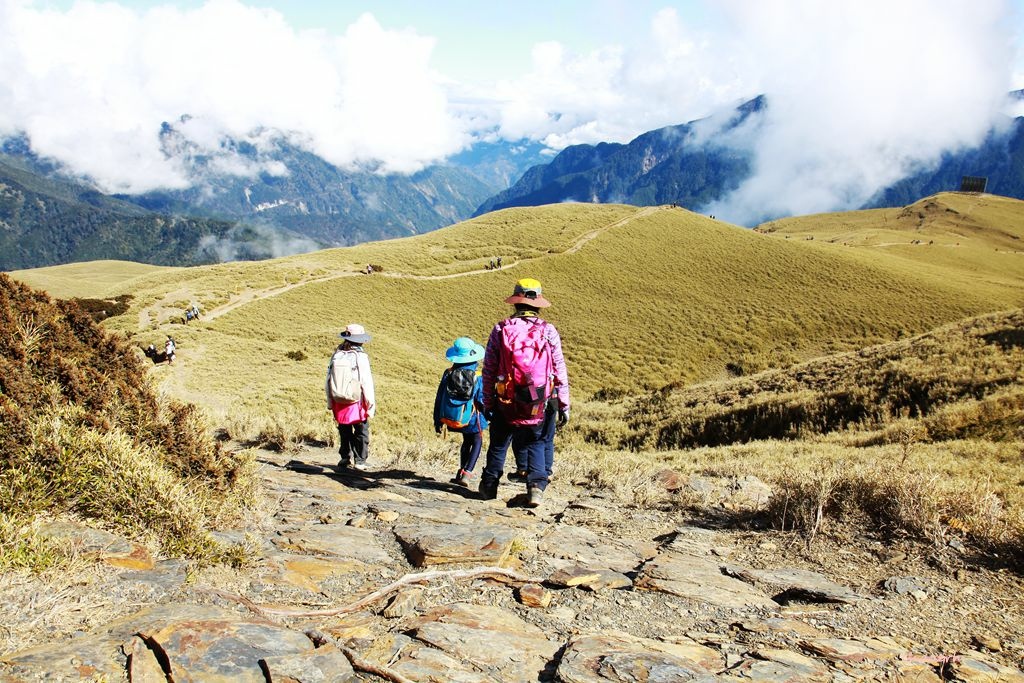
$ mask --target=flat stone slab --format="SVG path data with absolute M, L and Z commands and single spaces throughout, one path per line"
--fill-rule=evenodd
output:
M 748 583 L 725 575 L 722 571 L 721 562 L 714 550 L 720 546 L 720 536 L 713 531 L 695 527 L 682 527 L 676 531 L 676 535 L 662 554 L 644 566 L 634 585 L 638 589 L 659 591 L 719 607 L 739 610 L 756 609 L 778 610 L 779 605 L 762 592 Z
M 187 576 L 187 564 L 184 560 L 173 559 L 157 562 L 151 570 L 133 570 L 120 573 L 119 578 L 127 582 L 148 587 L 157 598 L 169 595 L 179 590 L 184 586 Z
M 410 562 L 416 567 L 454 563 L 476 563 L 499 564 L 507 558 L 513 541 L 517 538 L 517 531 L 502 527 L 485 525 L 423 524 L 396 528 L 394 533 L 402 545 Z
M 355 673 L 347 657 L 335 648 L 323 647 L 313 651 L 289 655 L 272 656 L 264 658 L 263 663 L 269 675 L 267 680 L 284 683 L 294 681 L 298 683 L 348 683 L 355 680 Z
M 156 631 L 144 631 L 139 634 L 169 667 L 170 679 L 185 681 L 250 681 L 254 683 L 265 683 L 266 679 L 259 661 L 269 657 L 300 654 L 312 650 L 312 644 L 303 633 L 265 622 L 236 620 L 191 620 L 176 622 Z
M 375 533 L 370 530 L 357 528 L 346 524 L 337 523 L 312 525 L 284 533 L 271 541 L 279 548 L 303 553 L 324 555 L 349 559 L 372 565 L 389 564 L 392 560 Z
M 126 671 L 127 657 L 121 646 L 131 641 L 135 633 L 148 628 L 162 628 L 168 624 L 180 619 L 237 618 L 235 614 L 225 608 L 209 605 L 171 604 L 148 608 L 108 623 L 81 637 L 40 645 L 7 655 L 1 660 L 7 673 L 30 680 L 100 680 L 104 677 L 110 680 L 123 680 Z
M 987 683 L 991 682 L 1004 683 L 1024 683 L 1024 674 L 1021 670 L 999 664 L 978 655 L 967 655 L 953 658 L 949 667 L 950 680 L 960 683 Z
M 694 642 L 667 643 L 616 632 L 578 637 L 567 644 L 557 669 L 556 678 L 560 683 L 642 683 L 660 681 L 689 681 L 711 683 L 718 680 L 716 673 L 725 668 L 725 661 L 717 651 Z
M 468 525 L 474 523 L 475 517 L 467 511 L 465 504 L 454 504 L 442 501 L 426 501 L 410 503 L 395 501 L 373 503 L 367 508 L 372 512 L 377 513 L 385 511 L 397 513 L 399 519 L 406 521 L 416 520 L 440 523 Z
M 545 582 L 554 587 L 565 588 L 577 586 L 600 580 L 601 576 L 601 570 L 595 570 L 579 565 L 572 565 L 559 569 L 548 576 Z
M 762 648 L 752 653 L 739 664 L 729 670 L 729 674 L 735 678 L 729 680 L 748 680 L 760 683 L 800 683 L 805 681 L 812 683 L 827 683 L 834 680 L 831 670 L 825 663 L 802 654 L 788 650 L 772 648 Z
M 633 580 L 624 574 L 603 568 L 594 569 L 584 566 L 570 564 L 551 573 L 545 581 L 549 586 L 565 588 L 577 587 L 597 592 L 606 589 L 619 589 L 633 587 Z
M 476 671 L 486 671 L 491 678 L 482 678 L 477 680 L 520 681 L 536 681 L 561 646 L 561 642 L 549 640 L 541 629 L 521 619 L 514 613 L 498 607 L 458 603 L 431 610 L 420 618 L 410 633 L 415 639 L 440 650 L 451 657 L 470 662 L 475 665 Z M 445 677 L 440 680 L 456 680 Z
M 854 604 L 866 598 L 847 587 L 832 581 L 820 573 L 799 569 L 782 569 L 762 570 L 725 566 L 724 573 L 753 584 L 766 584 L 781 592 L 774 597 L 775 601 L 783 603 L 791 601 L 807 600 L 815 602 L 828 602 Z
M 908 643 L 902 643 L 890 637 L 871 637 L 854 639 L 832 638 L 820 638 L 801 641 L 800 646 L 806 651 L 833 662 L 845 662 L 852 663 L 893 660 L 908 652 Z
M 598 534 L 584 527 L 560 525 L 537 546 L 540 551 L 553 558 L 567 560 L 592 569 L 606 568 L 621 573 L 632 571 L 646 560 L 657 555 L 657 546 L 652 542 L 632 541 Z
M 155 563 L 151 554 L 145 546 L 106 531 L 65 521 L 56 521 L 45 525 L 40 530 L 41 536 L 69 543 L 84 555 L 93 557 L 109 565 L 120 568 L 134 570 L 151 570 Z
M 266 559 L 267 574 L 264 576 L 264 580 L 276 581 L 315 593 L 320 592 L 320 582 L 328 578 L 366 569 L 367 565 L 361 561 L 337 557 L 320 557 L 287 553 L 274 553 Z
M 107 636 L 87 636 L 38 646 L 10 654 L 1 659 L 0 681 L 33 681 L 56 680 L 69 681 L 124 680 L 127 658 L 120 648 L 124 640 Z M 11 679 L 4 679 L 6 673 Z
M 754 619 L 737 622 L 733 626 L 742 630 L 757 633 L 771 633 L 784 636 L 808 638 L 827 637 L 824 632 L 805 622 L 795 619 L 790 619 L 783 617 L 770 617 L 763 619 Z
M 752 585 L 723 574 L 719 564 L 714 558 L 677 552 L 666 552 L 645 565 L 634 585 L 637 589 L 658 591 L 719 607 L 739 610 L 754 609 L 778 610 L 779 605 Z
M 442 651 L 415 641 L 411 644 L 403 647 L 401 659 L 389 668 L 413 681 L 433 682 L 440 681 L 447 683 L 505 683 L 503 679 L 494 678 L 476 669 L 474 665 L 461 657 L 454 657 Z

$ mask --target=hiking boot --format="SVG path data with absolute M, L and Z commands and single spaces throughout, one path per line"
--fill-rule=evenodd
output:
M 526 483 L 527 479 L 527 474 L 528 474 L 526 470 L 517 470 L 514 472 L 512 472 L 507 475 L 507 479 L 512 482 Z
M 351 467 L 351 462 L 344 460 L 340 460 L 337 465 L 337 470 L 345 470 Z
M 469 488 L 469 479 L 473 476 L 472 473 L 462 469 L 460 469 L 455 477 L 450 480 L 450 483 Z
M 478 490 L 480 499 L 483 500 L 493 500 L 497 498 L 498 484 L 498 480 L 488 480 L 482 479 Z
M 360 471 L 366 471 L 369 469 L 368 465 L 364 462 L 356 462 L 353 466 L 352 464 L 353 469 Z
M 534 508 L 538 507 L 542 504 L 544 495 L 544 490 L 537 487 L 531 487 L 528 492 L 528 498 L 526 504 L 527 507 Z

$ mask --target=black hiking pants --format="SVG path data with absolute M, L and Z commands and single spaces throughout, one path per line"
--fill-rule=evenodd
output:
M 351 424 L 338 424 L 339 440 L 339 464 L 346 466 L 353 463 L 358 464 L 365 463 L 369 455 L 370 426 L 368 421 Z

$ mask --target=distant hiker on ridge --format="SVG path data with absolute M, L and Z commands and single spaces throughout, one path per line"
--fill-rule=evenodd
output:
M 468 486 L 482 447 L 482 432 L 489 424 L 481 412 L 483 408 L 483 384 L 481 374 L 478 370 L 478 363 L 484 356 L 484 348 L 468 337 L 460 337 L 455 340 L 444 356 L 453 364 L 442 375 L 435 398 L 433 416 L 435 432 L 441 434 L 444 427 L 453 432 L 461 433 L 463 438 L 460 450 L 460 468 L 451 482 L 463 486 Z
M 506 454 L 510 443 L 515 452 L 525 456 L 527 472 L 528 506 L 536 507 L 541 504 L 548 481 L 543 433 L 547 401 L 558 388 L 558 426 L 563 426 L 568 422 L 570 405 L 569 383 L 559 333 L 553 325 L 539 317 L 539 310 L 551 305 L 542 295 L 541 283 L 531 277 L 517 281 L 513 295 L 504 300 L 515 307 L 515 313 L 494 326 L 489 337 L 485 352 L 483 369 L 484 409 L 490 421 L 490 440 L 479 490 L 482 500 L 496 499 L 499 481 L 503 473 Z
M 360 324 L 350 324 L 339 335 L 343 340 L 330 359 L 325 386 L 328 407 L 337 422 L 339 435 L 339 469 L 353 468 L 362 471 L 366 469 L 369 452 L 370 431 L 369 422 L 375 415 L 375 390 L 368 356 L 361 346 L 372 338 Z

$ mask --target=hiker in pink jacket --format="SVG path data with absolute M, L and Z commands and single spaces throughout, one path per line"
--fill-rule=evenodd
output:
M 496 324 L 489 337 L 485 352 L 482 373 L 484 410 L 490 421 L 489 445 L 479 490 L 483 500 L 496 499 L 499 481 L 504 471 L 504 462 L 509 444 L 527 467 L 527 505 L 534 508 L 541 504 L 548 479 L 543 433 L 546 406 L 551 397 L 557 393 L 559 427 L 569 420 L 570 401 L 569 382 L 559 334 L 555 326 L 539 317 L 539 310 L 551 305 L 542 295 L 541 283 L 530 277 L 517 282 L 512 296 L 504 300 L 515 307 L 514 314 Z
M 350 324 L 339 335 L 343 340 L 334 353 L 329 364 L 325 386 L 327 404 L 337 423 L 339 435 L 339 470 L 350 466 L 358 470 L 365 470 L 369 452 L 370 429 L 369 424 L 375 413 L 375 389 L 368 356 L 361 346 L 372 338 L 360 324 Z

